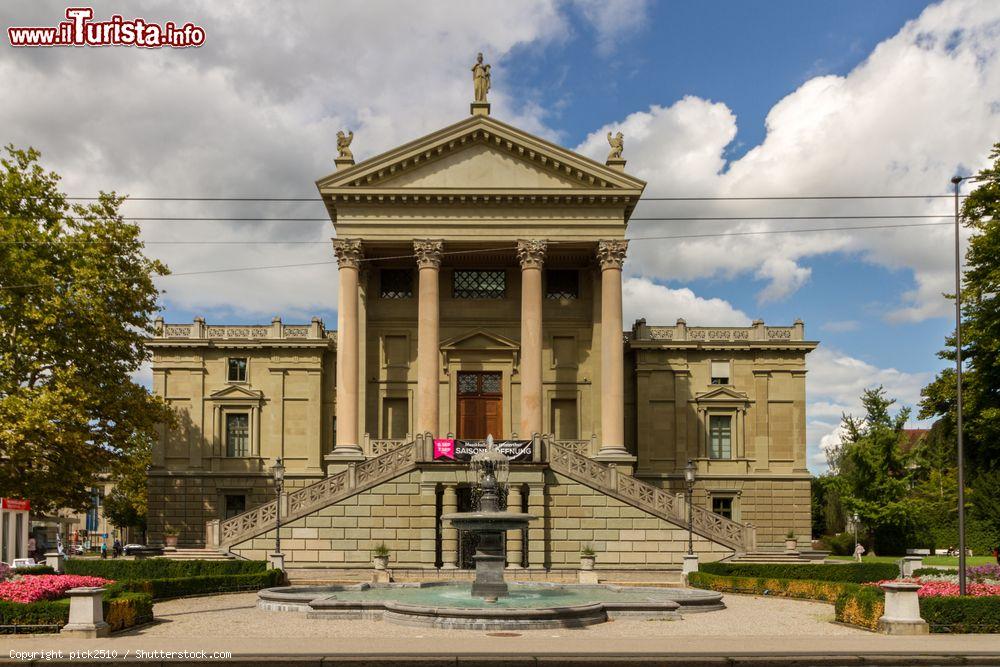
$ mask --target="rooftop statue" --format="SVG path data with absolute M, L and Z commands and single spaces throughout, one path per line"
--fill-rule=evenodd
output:
M 353 139 L 353 130 L 346 135 L 342 130 L 337 133 L 337 141 L 338 159 L 346 159 L 353 160 L 354 158 L 353 154 L 349 147 Z
M 624 146 L 624 137 L 622 132 L 618 132 L 614 137 L 609 130 L 607 135 L 607 139 L 611 148 L 607 158 L 609 160 L 621 160 Z
M 474 101 L 483 103 L 487 102 L 487 93 L 489 92 L 491 84 L 491 77 L 490 73 L 491 65 L 483 63 L 483 53 L 478 53 L 476 62 L 471 69 L 473 75 L 474 89 Z

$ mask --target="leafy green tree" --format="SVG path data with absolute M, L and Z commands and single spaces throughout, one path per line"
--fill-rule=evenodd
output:
M 82 510 L 88 506 L 90 487 L 100 471 L 113 470 L 136 450 L 137 443 L 153 439 L 157 424 L 171 419 L 165 404 L 131 379 L 148 356 L 142 337 L 152 334 L 151 316 L 157 311 L 157 291 L 152 278 L 169 272 L 162 263 L 145 257 L 138 227 L 123 220 L 119 210 L 124 198 L 103 192 L 95 203 L 72 205 L 58 188 L 59 176 L 40 167 L 38 152 L 7 146 L 0 160 L 0 496 L 27 497 L 40 512 L 66 507 Z
M 131 449 L 115 462 L 112 477 L 116 485 L 104 500 L 104 514 L 113 525 L 119 528 L 135 527 L 145 530 L 148 507 L 147 473 L 151 460 L 151 442 L 147 439 L 138 436 Z
M 963 373 L 963 421 L 967 460 L 973 477 L 978 473 L 1000 468 L 1000 297 L 1000 160 L 1000 141 L 993 146 L 990 158 L 993 164 L 977 174 L 977 186 L 964 201 L 961 210 L 962 223 L 972 230 L 965 262 L 962 307 L 963 359 L 968 367 Z M 954 369 L 945 369 L 923 390 L 919 413 L 922 418 L 940 416 L 954 441 L 956 398 Z M 955 361 L 955 338 L 954 334 L 946 338 L 946 349 L 938 354 L 943 359 Z
M 902 431 L 910 413 L 909 408 L 901 408 L 892 416 L 891 409 L 896 400 L 888 398 L 882 386 L 863 391 L 861 401 L 866 414 L 860 418 L 844 414 L 842 423 L 843 439 L 840 472 L 843 506 L 848 514 L 858 513 L 861 524 L 871 532 L 874 548 L 881 552 L 896 552 L 902 549 L 915 530 L 917 514 L 910 498 L 910 470 L 900 447 Z

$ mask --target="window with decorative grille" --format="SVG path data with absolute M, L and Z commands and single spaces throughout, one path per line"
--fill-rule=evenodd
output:
M 575 299 L 579 298 L 579 271 L 570 269 L 551 269 L 546 271 L 546 298 L 554 300 L 562 300 Z
M 458 299 L 499 299 L 505 297 L 506 281 L 506 272 L 502 270 L 455 270 L 453 276 L 453 298 Z
M 413 297 L 413 273 L 411 269 L 382 269 L 380 272 L 380 297 L 386 299 L 405 299 Z
M 709 454 L 711 459 L 731 459 L 731 441 L 732 421 L 730 416 L 711 415 L 709 421 Z

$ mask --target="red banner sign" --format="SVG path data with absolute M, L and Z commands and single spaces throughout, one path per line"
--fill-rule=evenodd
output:
M 14 510 L 20 510 L 25 511 L 30 510 L 30 501 L 24 499 L 2 498 L 0 501 L 3 509 Z

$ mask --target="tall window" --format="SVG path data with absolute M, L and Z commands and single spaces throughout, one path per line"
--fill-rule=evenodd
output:
M 577 299 L 579 296 L 579 271 L 572 269 L 550 269 L 546 271 L 546 298 L 554 300 L 566 300 Z
M 733 498 L 730 496 L 712 496 L 712 512 L 731 520 L 733 519 Z
M 506 281 L 506 272 L 502 270 L 455 270 L 453 276 L 453 298 L 458 299 L 499 299 L 505 297 Z
M 730 384 L 730 365 L 729 361 L 711 361 L 711 384 L 716 385 L 726 385 Z
M 380 272 L 380 297 L 384 299 L 407 299 L 413 297 L 413 271 L 410 269 L 382 269 Z
M 229 457 L 244 457 L 249 456 L 249 415 L 246 413 L 228 413 L 225 420 L 226 432 L 226 455 Z
M 710 415 L 709 420 L 709 456 L 713 459 L 731 459 L 731 416 Z
M 228 359 L 228 368 L 227 377 L 229 382 L 246 382 L 247 372 L 247 358 L 236 358 L 232 357 Z

